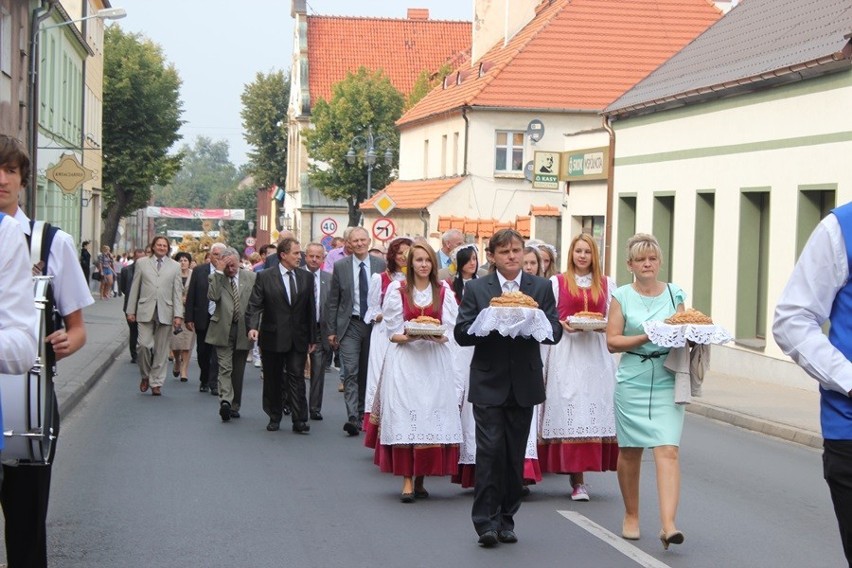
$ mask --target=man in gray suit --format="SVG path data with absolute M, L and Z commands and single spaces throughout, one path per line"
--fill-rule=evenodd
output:
M 209 275 L 208 299 L 216 305 L 209 322 L 205 341 L 216 348 L 218 367 L 218 392 L 220 404 L 219 413 L 223 423 L 233 418 L 239 418 L 245 366 L 250 345 L 245 322 L 245 316 L 256 277 L 254 272 L 240 268 L 240 254 L 234 249 L 229 247 L 222 252 L 218 260 L 215 272 Z
M 317 303 L 316 310 L 318 331 L 320 340 L 314 352 L 309 355 L 311 368 L 309 406 L 311 420 L 323 420 L 321 412 L 326 368 L 332 357 L 332 350 L 328 340 L 328 329 L 323 317 L 327 303 L 332 275 L 322 270 L 326 254 L 325 249 L 321 243 L 313 242 L 307 245 L 305 252 L 306 269 L 314 277 L 314 292 Z
M 184 311 L 180 273 L 180 264 L 168 257 L 169 245 L 167 237 L 161 235 L 155 237 L 151 244 L 153 256 L 137 259 L 126 310 L 128 322 L 138 322 L 138 340 L 137 357 L 141 374 L 140 391 L 144 393 L 151 387 L 152 395 L 159 396 L 165 380 L 170 336 L 171 332 L 182 328 Z
M 371 275 L 384 271 L 386 267 L 384 260 L 368 254 L 370 238 L 365 228 L 357 227 L 350 232 L 347 240 L 352 252 L 351 256 L 341 259 L 334 264 L 325 320 L 328 327 L 328 342 L 333 348 L 339 345 L 341 360 L 345 371 L 344 382 L 344 396 L 348 419 L 343 429 L 352 437 L 359 434 L 364 411 L 364 402 L 371 327 L 363 318 L 367 309 L 367 295 Z

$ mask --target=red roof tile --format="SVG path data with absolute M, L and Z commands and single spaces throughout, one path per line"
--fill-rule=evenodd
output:
M 386 194 L 394 201 L 397 209 L 421 209 L 427 207 L 462 181 L 463 177 L 456 176 L 447 178 L 420 180 L 396 180 L 364 202 L 360 205 L 360 209 L 372 209 L 379 198 Z
M 532 205 L 530 211 L 530 216 L 554 216 L 558 217 L 562 215 L 561 214 L 559 208 L 555 206 L 550 205 L 538 206 Z
M 470 46 L 471 26 L 470 22 L 420 19 L 400 19 L 324 16 L 307 16 L 309 89 L 312 100 L 320 98 L 330 99 L 332 85 L 344 79 L 347 73 L 356 71 L 361 66 L 371 69 L 382 69 L 399 91 L 407 95 L 421 72 L 425 70 L 434 72 L 446 63 L 459 66 Z
M 677 52 L 720 18 L 722 14 L 709 0 L 544 0 L 538 8 L 536 17 L 504 46 L 501 41 L 471 67 L 462 65 L 459 85 L 457 72 L 448 77 L 446 88 L 438 86 L 398 120 L 399 126 L 467 106 L 550 109 L 557 110 L 601 110 Z

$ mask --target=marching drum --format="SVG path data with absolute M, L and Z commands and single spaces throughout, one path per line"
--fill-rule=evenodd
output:
M 2 451 L 3 463 L 14 465 L 22 464 L 49 464 L 53 458 L 58 430 L 58 415 L 53 380 L 56 374 L 55 357 L 51 346 L 43 340 L 53 332 L 56 326 L 52 288 L 51 284 L 52 276 L 33 276 L 35 304 L 38 314 L 36 336 L 38 343 L 38 355 L 35 363 L 28 373 L 21 375 L 0 375 L 0 400 L 2 404 L 4 447 Z

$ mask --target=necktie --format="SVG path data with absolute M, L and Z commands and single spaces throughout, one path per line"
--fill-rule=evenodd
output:
M 296 292 L 296 287 L 294 275 L 292 270 L 288 271 L 289 289 L 289 300 L 291 305 L 292 305 Z
M 211 317 L 214 314 L 216 303 L 212 301 L 208 301 L 208 313 Z M 211 266 L 209 274 L 213 274 L 214 270 L 212 266 Z
M 363 318 L 367 310 L 367 300 L 368 284 L 365 263 L 360 261 L 359 280 L 359 289 L 360 311 L 360 317 Z
M 232 322 L 236 324 L 239 320 L 240 312 L 239 296 L 238 287 L 237 283 L 236 278 L 231 278 L 231 292 L 234 305 L 233 315 Z
M 162 266 L 163 260 L 162 258 L 158 258 L 157 261 L 157 272 L 159 272 Z
M 320 269 L 315 274 L 315 294 L 316 316 L 317 322 L 321 321 L 320 320 Z
M 504 290 L 508 292 L 512 292 L 515 291 L 516 287 L 516 283 L 513 281 L 506 281 L 503 286 Z

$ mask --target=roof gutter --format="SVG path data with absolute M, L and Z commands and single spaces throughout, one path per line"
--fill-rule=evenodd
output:
M 469 131 L 470 123 L 467 114 L 468 107 L 462 107 L 462 117 L 465 123 L 465 138 L 464 142 L 463 165 L 463 170 L 462 175 L 466 176 L 468 173 L 468 161 L 469 139 Z
M 395 123 L 399 129 L 413 127 L 425 123 L 450 117 L 455 113 L 459 111 L 471 110 L 484 111 L 519 112 L 529 112 L 544 113 L 563 114 L 567 113 L 571 114 L 598 115 L 602 113 L 601 109 L 548 108 L 516 107 L 481 106 L 463 104 L 465 105 L 458 106 L 415 119 L 402 122 L 398 121 Z
M 658 107 L 666 107 L 675 104 L 679 106 L 686 105 L 700 98 L 705 98 L 709 95 L 723 95 L 728 91 L 741 90 L 745 87 L 756 87 L 761 83 L 771 82 L 776 79 L 788 78 L 793 82 L 801 81 L 807 77 L 815 75 L 813 71 L 817 68 L 838 67 L 835 63 L 844 63 L 848 66 L 852 65 L 850 44 L 847 44 L 842 50 L 833 54 L 808 61 L 740 79 L 698 88 L 653 100 L 647 101 L 608 111 L 603 111 L 605 115 L 618 119 L 637 114 L 645 114 Z

